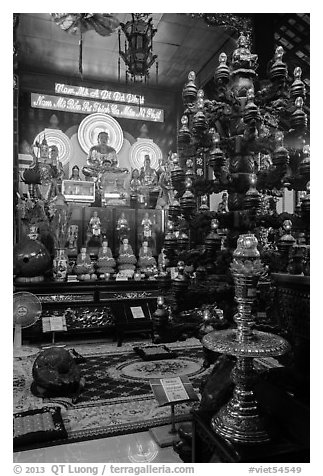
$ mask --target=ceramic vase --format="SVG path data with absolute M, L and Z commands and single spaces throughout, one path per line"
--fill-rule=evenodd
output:
M 53 261 L 53 277 L 55 281 L 60 282 L 66 281 L 67 277 L 68 265 L 68 256 L 67 256 L 65 248 L 60 248 L 55 250 L 55 257 Z

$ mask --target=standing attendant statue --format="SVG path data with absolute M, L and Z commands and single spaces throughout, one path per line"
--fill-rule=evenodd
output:
M 127 219 L 125 217 L 125 213 L 123 212 L 122 211 L 121 215 L 117 221 L 117 227 L 116 227 L 118 234 L 119 240 L 120 242 L 129 235 L 128 234 L 128 233 L 130 229 L 128 223 Z
M 91 231 L 91 235 L 93 236 L 97 236 L 97 237 L 101 235 L 101 221 L 98 215 L 98 211 L 94 211 L 93 215 L 91 218 L 89 222 L 89 226 Z
M 141 166 L 140 173 L 140 179 L 143 186 L 150 188 L 156 187 L 156 186 L 158 182 L 158 178 L 157 173 L 155 169 L 151 167 L 151 162 L 150 157 L 147 153 L 144 157 L 144 164 L 142 168 Z

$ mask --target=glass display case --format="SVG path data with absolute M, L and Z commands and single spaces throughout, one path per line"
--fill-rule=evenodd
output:
M 67 202 L 78 203 L 83 203 L 85 204 L 90 203 L 94 203 L 95 199 L 95 183 L 91 181 L 69 180 L 62 180 L 62 192 Z

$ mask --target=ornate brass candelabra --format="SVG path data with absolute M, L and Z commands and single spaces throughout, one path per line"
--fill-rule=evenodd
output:
M 259 278 L 265 271 L 264 267 L 259 258 L 259 253 L 257 249 L 257 238 L 252 234 L 245 234 L 239 236 L 237 248 L 234 252 L 231 268 L 235 284 L 235 298 L 238 305 L 238 311 L 234 318 L 238 328 L 228 330 L 211 332 L 204 337 L 202 342 L 207 349 L 237 357 L 236 364 L 232 372 L 232 378 L 235 384 L 235 388 L 231 399 L 212 419 L 211 423 L 214 430 L 227 439 L 246 444 L 262 443 L 270 440 L 264 422 L 259 412 L 253 389 L 255 378 L 253 363 L 254 357 L 275 356 L 285 353 L 290 346 L 283 338 L 271 334 L 253 330 L 254 319 L 252 315 L 252 305 L 256 297 L 256 288 Z

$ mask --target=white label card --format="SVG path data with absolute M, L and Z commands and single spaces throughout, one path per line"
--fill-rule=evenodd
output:
M 65 331 L 67 330 L 67 329 L 65 317 L 66 316 L 51 316 L 47 317 L 42 318 L 42 328 L 43 332 Z
M 189 399 L 189 397 L 186 391 L 182 381 L 179 376 L 175 378 L 161 379 L 161 383 L 163 387 L 167 397 L 170 402 Z
M 145 318 L 145 316 L 143 310 L 141 306 L 137 306 L 135 307 L 130 307 L 132 314 L 134 319 L 139 318 Z

